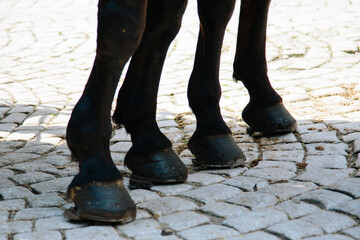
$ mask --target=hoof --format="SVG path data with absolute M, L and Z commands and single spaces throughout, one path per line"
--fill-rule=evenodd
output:
M 120 179 L 114 182 L 93 182 L 87 185 L 81 186 L 70 186 L 68 190 L 68 194 L 75 204 L 75 206 L 65 211 L 64 216 L 71 220 L 80 221 L 84 221 L 88 220 L 100 222 L 109 222 L 126 223 L 134 220 L 136 216 L 136 206 Z
M 154 152 L 150 154 L 145 154 L 138 156 L 130 152 L 128 154 L 125 158 L 125 165 L 132 171 L 132 175 L 130 177 L 130 188 L 143 188 L 147 189 L 155 184 L 178 183 L 186 181 L 188 175 L 188 171 L 185 165 L 171 148 L 167 148 L 162 150 Z
M 230 134 L 226 135 L 216 136 L 200 138 L 194 141 L 190 140 L 188 145 L 189 149 L 197 159 L 193 160 L 194 165 L 203 168 L 231 168 L 239 166 L 244 165 L 245 161 L 245 156 L 236 143 Z
M 279 134 L 295 132 L 297 127 L 296 121 L 281 102 L 277 104 L 273 105 L 266 108 L 256 109 L 254 110 L 250 109 L 249 104 L 244 110 L 242 116 L 245 122 L 250 126 L 247 130 L 248 135 L 254 135 L 256 134 L 262 136 Z

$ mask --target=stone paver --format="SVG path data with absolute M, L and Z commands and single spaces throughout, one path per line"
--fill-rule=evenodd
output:
M 318 226 L 308 222 L 301 220 L 294 220 L 286 222 L 277 224 L 266 229 L 270 232 L 275 233 L 281 236 L 283 236 L 289 239 L 300 239 L 311 236 L 315 236 L 323 234 L 323 230 Z
M 65 140 L 66 128 L 72 109 L 82 93 L 95 56 L 97 16 L 97 0 L 64 0 L 32 1 L 19 0 L 15 1 L 0 1 L 0 137 L 0 240 L 45 239 L 63 240 L 68 239 L 157 239 L 161 240 L 208 239 L 288 239 L 335 240 L 360 239 L 360 181 L 360 32 L 353 19 L 360 19 L 360 1 L 306 0 L 279 0 L 271 2 L 267 33 L 267 48 L 268 72 L 271 83 L 282 97 L 285 105 L 299 122 L 295 133 L 269 137 L 255 138 L 248 135 L 241 114 L 249 99 L 248 94 L 242 83 L 236 83 L 232 79 L 240 1 L 237 1 L 233 17 L 227 27 L 223 45 L 220 72 L 222 95 L 220 105 L 224 118 L 247 158 L 245 168 L 198 170 L 192 166 L 192 153 L 185 146 L 196 127 L 196 119 L 191 113 L 186 97 L 187 83 L 192 69 L 198 33 L 198 17 L 196 11 L 196 1 L 189 1 L 180 32 L 169 49 L 162 75 L 158 95 L 157 118 L 160 129 L 172 142 L 181 159 L 189 169 L 189 180 L 182 184 L 154 186 L 148 190 L 129 190 L 138 208 L 137 221 L 123 225 L 99 225 L 70 222 L 62 216 L 65 209 L 73 206 L 66 194 L 68 185 L 78 170 L 77 164 L 71 161 L 71 155 Z M 114 131 L 110 144 L 113 160 L 125 174 L 124 182 L 128 184 L 129 170 L 123 166 L 126 151 L 131 147 L 131 136 L 122 128 Z

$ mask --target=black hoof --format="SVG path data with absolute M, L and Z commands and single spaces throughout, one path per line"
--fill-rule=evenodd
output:
M 271 135 L 287 133 L 295 132 L 297 127 L 296 121 L 281 102 L 271 106 L 258 109 L 251 109 L 250 105 L 246 106 L 242 114 L 244 121 L 251 127 L 247 129 L 247 134 L 253 135 L 257 134 L 266 136 L 267 135 Z
M 136 206 L 123 184 L 121 180 L 117 180 L 114 182 L 95 182 L 82 186 L 70 186 L 68 190 L 68 194 L 75 204 L 75 207 L 69 209 L 64 212 L 65 217 L 71 220 L 80 221 L 84 221 L 88 220 L 102 222 L 111 222 L 126 223 L 134 220 L 136 216 Z
M 203 168 L 231 168 L 239 166 L 244 165 L 245 161 L 245 156 L 236 143 L 230 134 L 226 135 L 207 137 L 201 138 L 194 141 L 190 140 L 188 145 L 189 149 L 197 159 L 193 160 L 194 165 Z
M 150 154 L 136 155 L 130 151 L 125 158 L 125 165 L 132 171 L 132 175 L 130 177 L 130 188 L 149 188 L 155 184 L 178 183 L 186 181 L 188 175 L 188 171 L 186 167 L 176 154 L 171 148 L 167 148 L 162 150 L 154 152 Z

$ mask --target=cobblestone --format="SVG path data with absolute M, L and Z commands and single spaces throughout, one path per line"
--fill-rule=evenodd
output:
M 186 212 L 180 212 L 172 214 L 158 218 L 158 220 L 161 224 L 170 228 L 176 231 L 180 231 L 200 225 L 211 222 L 210 221 L 210 220 L 207 216 L 193 212 L 188 211 Z
M 257 230 L 262 229 L 275 224 L 289 220 L 285 214 L 277 210 L 269 208 L 266 208 L 261 210 L 249 212 L 250 213 L 245 213 L 241 216 L 235 218 L 231 218 L 227 219 L 222 223 L 225 225 L 230 226 L 236 229 L 241 233 L 246 233 Z
M 340 235 L 325 235 L 321 236 L 315 237 L 306 238 L 306 240 L 351 240 L 352 238 L 346 236 Z
M 284 202 L 283 202 L 275 206 L 275 208 L 286 213 L 290 218 L 294 219 L 313 213 L 319 211 L 320 209 L 314 205 L 299 201 L 293 200 L 289 200 Z
M 353 226 L 356 225 L 356 221 L 347 216 L 332 212 L 322 211 L 321 212 L 317 212 L 306 216 L 301 218 L 301 220 L 307 221 L 321 227 L 326 233 L 335 233 Z
M 356 239 L 360 239 L 360 228 L 359 226 L 357 227 L 351 228 L 344 231 L 343 232 L 348 235 Z
M 359 30 L 353 19 L 360 19 L 360 3 L 356 1 L 340 1 L 280 0 L 271 2 L 267 33 L 267 53 L 269 76 L 272 85 L 282 97 L 285 105 L 298 122 L 297 131 L 293 134 L 269 137 L 252 137 L 246 134 L 246 126 L 241 115 L 249 99 L 243 84 L 232 81 L 234 55 L 236 44 L 240 0 L 236 3 L 234 15 L 227 27 L 223 45 L 220 72 L 222 92 L 221 111 L 237 142 L 247 157 L 246 168 L 198 170 L 192 166 L 193 155 L 185 146 L 196 127 L 196 120 L 189 107 L 186 96 L 187 84 L 193 64 L 198 32 L 198 19 L 196 1 L 189 1 L 179 34 L 170 47 L 163 70 L 158 95 L 157 120 L 162 132 L 173 142 L 173 146 L 189 170 L 189 180 L 182 184 L 153 186 L 150 190 L 129 190 L 138 208 L 136 221 L 123 225 L 112 224 L 108 226 L 69 222 L 62 215 L 64 209 L 73 206 L 65 195 L 68 185 L 78 170 L 65 141 L 66 128 L 72 109 L 81 95 L 94 59 L 96 43 L 97 0 L 19 1 L 0 1 L 2 12 L 0 23 L 0 149 L 0 240 L 47 239 L 61 240 L 70 239 L 151 239 L 167 240 L 190 239 L 314 239 L 360 239 L 359 229 L 360 129 L 360 87 Z M 124 181 L 127 186 L 129 170 L 122 165 L 126 152 L 131 147 L 131 138 L 124 128 L 115 130 L 110 143 L 113 159 L 119 169 L 124 172 Z M 250 226 L 239 224 L 245 217 L 255 219 Z M 177 123 L 177 116 L 182 116 L 183 124 Z M 265 224 L 262 215 L 270 221 Z M 225 221 L 232 225 L 224 226 Z M 237 228 L 247 233 L 240 233 Z
M 143 203 L 141 203 L 137 206 L 140 208 L 146 209 L 159 216 L 164 216 L 175 212 L 189 210 L 194 210 L 197 206 L 196 204 L 188 200 L 176 197 L 166 197 L 162 198 L 148 201 Z
M 67 240 L 87 240 L 91 239 L 112 240 L 117 240 L 126 239 L 119 236 L 119 235 L 113 227 L 109 226 L 91 226 L 89 227 L 82 228 L 67 230 L 65 231 L 65 235 Z
M 273 184 L 264 188 L 259 190 L 258 192 L 266 193 L 274 195 L 282 201 L 287 200 L 301 194 L 302 193 L 310 191 L 316 189 L 317 187 L 314 183 L 308 182 L 289 182 L 287 183 L 281 183 Z
M 272 240 L 276 240 L 280 239 L 275 236 L 265 232 L 252 232 L 254 233 L 244 234 L 243 234 L 238 237 L 234 237 L 226 238 L 226 240 L 255 240 L 262 239 Z
M 318 189 L 320 190 L 316 190 L 309 192 L 305 193 L 296 198 L 296 199 L 304 201 L 310 203 L 316 204 L 323 208 L 328 209 L 329 209 L 335 206 L 340 203 L 345 202 L 351 199 L 352 198 L 348 196 L 340 193 L 322 189 Z
M 234 204 L 224 203 L 226 202 L 210 201 L 212 202 L 207 202 L 205 206 L 200 207 L 199 210 L 205 213 L 216 216 L 226 218 L 231 217 L 240 216 L 244 213 L 248 212 L 250 211 L 246 207 L 238 206 Z
M 323 232 L 321 228 L 316 225 L 313 224 L 302 220 L 294 220 L 286 222 L 277 224 L 268 228 L 267 230 L 271 232 L 285 237 L 289 239 L 300 239 L 312 236 L 320 235 L 324 233 Z M 306 229 L 306 231 L 303 230 Z
M 253 209 L 259 209 L 270 206 L 274 206 L 278 201 L 278 200 L 274 195 L 270 194 L 255 192 L 246 192 L 239 194 L 227 200 L 227 202 L 236 204 L 238 205 L 247 207 Z
M 237 188 L 221 184 L 213 184 L 215 185 L 206 186 L 191 190 L 190 190 L 180 194 L 183 196 L 185 196 L 196 200 L 205 203 L 208 201 L 215 200 L 225 200 L 232 197 L 241 192 L 242 191 Z
M 228 237 L 233 236 L 238 234 L 235 230 L 223 226 L 213 225 L 204 225 L 202 226 L 201 226 L 186 230 L 179 233 L 180 236 L 187 240 L 196 239 L 205 239 L 203 240 L 212 239 L 219 239 Z M 206 235 L 203 234 L 206 233 Z

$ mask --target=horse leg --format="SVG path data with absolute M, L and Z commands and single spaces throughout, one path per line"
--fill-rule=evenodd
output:
M 140 42 L 145 26 L 145 21 L 147 0 L 130 1 L 122 0 L 99 0 L 98 13 L 98 31 L 96 56 L 91 73 L 83 93 L 75 107 L 68 125 L 66 139 L 74 159 L 79 162 L 79 173 L 75 176 L 68 189 L 68 193 L 76 206 L 65 212 L 65 216 L 71 219 L 78 220 L 85 219 L 109 222 L 127 222 L 135 219 L 136 207 L 122 183 L 122 175 L 117 169 L 111 158 L 109 147 L 111 132 L 110 109 L 121 72 L 125 64 L 136 50 Z
M 172 144 L 161 132 L 156 122 L 156 105 L 157 95 L 160 77 L 163 65 L 169 45 L 175 37 L 179 31 L 183 14 L 187 4 L 187 0 L 149 0 L 148 5 L 146 25 L 141 44 L 132 58 L 123 84 L 120 90 L 117 102 L 117 106 L 113 118 L 116 124 L 124 125 L 128 133 L 130 133 L 133 145 L 125 157 L 125 164 L 132 172 L 130 179 L 130 185 L 134 188 L 148 188 L 155 183 L 163 183 L 182 182 L 187 179 L 187 169 L 183 163 L 171 148 Z
M 249 93 L 250 97 L 250 101 L 243 111 L 242 115 L 245 122 L 250 126 L 249 133 L 259 132 L 265 135 L 280 133 L 294 132 L 296 129 L 296 121 L 286 109 L 282 103 L 282 99 L 272 87 L 267 76 L 267 65 L 265 51 L 267 18 L 270 2 L 270 0 L 241 0 L 241 7 L 239 27 L 236 54 L 234 62 L 234 79 L 242 81 Z
M 188 94 L 189 104 L 195 115 L 197 120 L 197 126 L 195 132 L 189 141 L 188 146 L 190 150 L 196 157 L 194 164 L 204 168 L 213 168 L 234 167 L 244 164 L 245 157 L 231 136 L 231 132 L 225 123 L 220 112 L 219 102 L 221 95 L 221 90 L 219 80 L 219 71 L 221 48 L 226 26 L 231 17 L 234 8 L 235 0 L 227 0 L 223 1 L 213 0 L 198 0 L 198 12 L 200 20 L 200 28 L 196 53 L 194 67 L 190 79 L 188 89 Z

